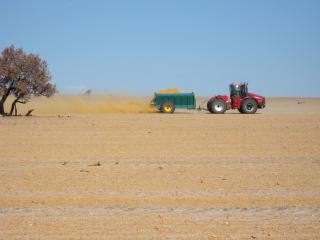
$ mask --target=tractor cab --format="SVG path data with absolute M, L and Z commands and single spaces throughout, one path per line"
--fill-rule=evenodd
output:
M 236 98 L 243 98 L 247 96 L 248 92 L 248 84 L 246 83 L 242 83 L 238 84 L 230 84 L 230 97 L 231 99 Z
M 231 105 L 232 109 L 238 109 L 241 107 L 241 103 L 243 99 L 247 97 L 248 93 L 248 85 L 247 83 L 243 83 L 237 84 L 232 83 L 231 85 L 230 83 L 230 95 Z

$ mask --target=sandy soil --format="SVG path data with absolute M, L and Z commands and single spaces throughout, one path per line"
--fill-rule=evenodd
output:
M 123 105 L 112 104 L 113 108 L 100 107 L 92 113 L 88 110 L 73 110 L 70 97 L 68 107 L 60 108 L 50 102 L 43 105 L 36 101 L 33 106 L 24 106 L 23 110 L 37 106 L 34 117 L 0 117 L 0 239 L 219 239 L 320 239 L 320 99 L 267 99 L 267 108 L 254 115 L 242 115 L 235 111 L 222 115 L 215 115 L 193 111 L 181 111 L 172 115 L 149 113 L 141 99 L 130 101 L 137 109 L 128 113 Z M 90 104 L 83 109 L 90 109 Z

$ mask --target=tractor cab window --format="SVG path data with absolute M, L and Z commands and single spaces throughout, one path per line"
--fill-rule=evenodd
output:
M 230 96 L 235 97 L 242 98 L 247 96 L 247 84 L 233 84 L 231 85 L 230 86 Z

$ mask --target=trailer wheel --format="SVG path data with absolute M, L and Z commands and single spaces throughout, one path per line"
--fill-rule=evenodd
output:
M 225 113 L 226 109 L 226 102 L 224 100 L 220 99 L 217 99 L 213 101 L 211 105 L 211 110 L 210 112 L 217 114 L 221 114 Z
M 248 99 L 244 100 L 241 106 L 241 111 L 246 114 L 252 114 L 256 113 L 257 109 L 258 105 L 257 107 L 257 102 L 253 99 Z
M 170 101 L 167 101 L 163 103 L 161 107 L 161 112 L 164 113 L 174 113 L 175 109 L 175 105 Z

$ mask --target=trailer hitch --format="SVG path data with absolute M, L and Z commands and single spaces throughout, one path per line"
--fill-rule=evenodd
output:
M 205 100 L 203 101 L 202 102 L 198 107 L 199 108 L 195 108 L 199 111 L 204 111 L 202 112 L 207 111 L 208 111 L 207 106 L 206 108 L 207 100 Z

